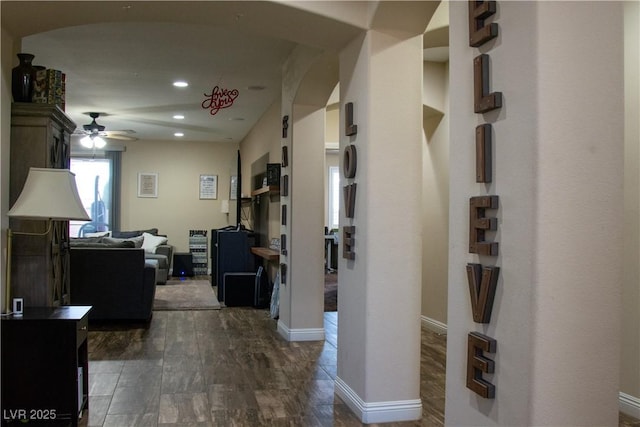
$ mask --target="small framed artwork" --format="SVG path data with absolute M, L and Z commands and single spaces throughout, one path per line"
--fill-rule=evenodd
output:
M 201 174 L 199 182 L 199 199 L 217 199 L 217 175 Z
M 230 200 L 237 200 L 238 196 L 238 175 L 234 175 L 230 177 Z
M 158 173 L 138 173 L 138 197 L 143 198 L 158 198 Z

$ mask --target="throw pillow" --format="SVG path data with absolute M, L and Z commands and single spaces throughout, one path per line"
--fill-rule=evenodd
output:
M 143 242 L 142 247 L 146 253 L 155 253 L 157 246 L 167 243 L 168 239 L 163 236 L 157 236 L 147 233 L 143 233 Z

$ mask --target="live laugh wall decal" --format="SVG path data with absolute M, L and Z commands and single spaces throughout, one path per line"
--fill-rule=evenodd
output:
M 236 89 L 225 89 L 215 86 L 210 94 L 204 93 L 205 98 L 201 105 L 203 109 L 209 109 L 211 115 L 215 115 L 222 109 L 231 107 L 236 99 L 239 95 L 239 91 Z

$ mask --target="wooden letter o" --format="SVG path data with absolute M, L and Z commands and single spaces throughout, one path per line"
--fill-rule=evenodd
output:
M 357 164 L 357 151 L 355 145 L 349 145 L 344 149 L 343 164 L 343 171 L 346 178 L 354 178 L 356 174 Z

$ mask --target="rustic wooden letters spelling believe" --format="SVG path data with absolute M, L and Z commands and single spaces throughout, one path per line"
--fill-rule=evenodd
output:
M 490 84 L 489 61 L 489 55 L 485 54 L 481 54 L 474 59 L 474 109 L 475 113 L 484 113 L 502 107 L 502 92 L 496 92 L 490 93 L 489 82 Z
M 494 373 L 494 362 L 484 356 L 484 352 L 495 353 L 497 344 L 496 340 L 476 332 L 471 332 L 468 336 L 467 377 L 467 387 L 484 398 L 495 398 L 495 386 L 482 378 L 482 373 Z M 489 323 L 490 319 L 499 275 L 499 267 L 484 267 L 479 264 L 468 264 L 466 268 L 474 323 Z M 497 219 L 485 217 L 485 209 L 497 209 L 499 205 L 499 196 L 483 196 L 470 198 L 469 237 L 469 253 L 488 256 L 497 256 L 499 247 L 497 242 L 485 242 L 485 230 L 497 230 Z M 497 23 L 486 23 L 485 20 L 495 14 L 497 9 L 496 1 L 488 1 L 468 0 L 469 17 L 469 46 L 478 47 L 498 36 L 499 28 Z M 502 92 L 490 92 L 490 59 L 488 55 L 482 54 L 474 58 L 474 112 L 482 114 L 502 107 Z M 490 124 L 483 124 L 476 127 L 476 183 L 492 183 L 492 128 Z
M 474 322 L 481 323 L 490 323 L 491 314 L 496 290 L 499 273 L 499 267 L 484 267 L 479 264 L 469 263 L 466 268 L 467 272 L 467 279 L 469 287 L 472 311 Z
M 489 124 L 483 124 L 476 127 L 476 182 L 481 183 L 488 183 L 492 182 L 492 126 Z
M 491 353 L 495 353 L 497 345 L 496 340 L 485 335 L 475 332 L 468 333 L 468 349 L 466 386 L 479 395 L 485 398 L 495 398 L 495 386 L 481 377 L 483 373 L 494 373 L 494 361 L 485 357 L 483 352 Z
M 469 252 L 481 255 L 486 255 L 497 256 L 499 247 L 498 242 L 485 242 L 485 230 L 490 230 L 495 231 L 497 228 L 497 218 L 488 218 L 484 216 L 486 209 L 497 209 L 499 204 L 499 196 L 481 196 L 470 198 L 470 217 L 469 248 Z
M 498 24 L 494 23 L 487 25 L 485 23 L 485 19 L 496 13 L 496 1 L 472 1 L 467 2 L 469 3 L 469 45 L 473 47 L 477 47 L 498 36 Z

